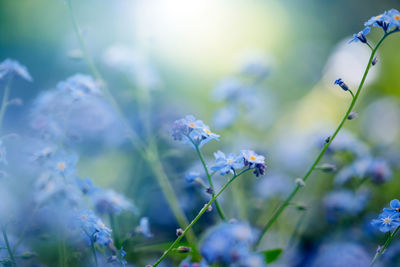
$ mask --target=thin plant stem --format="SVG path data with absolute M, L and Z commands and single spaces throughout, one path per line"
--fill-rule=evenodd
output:
M 372 61 L 378 49 L 387 36 L 394 32 L 390 32 L 385 34 L 380 40 L 372 51 L 371 55 L 369 59 L 368 63 L 357 91 L 352 100 L 350 105 L 347 110 L 343 118 L 339 124 L 337 128 L 333 134 L 325 144 L 321 151 L 311 166 L 306 173 L 302 178 L 304 182 L 307 180 L 318 164 L 322 158 L 326 151 L 337 135 L 342 128 L 344 124 L 348 119 L 348 117 L 356 103 L 369 71 L 370 70 Z M 302 187 L 298 184 L 295 188 L 287 198 L 274 213 L 262 230 L 256 243 L 256 248 L 260 245 L 262 238 L 286 208 L 297 193 Z
M 6 226 L 2 225 L 2 232 L 5 244 L 6 244 L 6 247 L 12 263 L 12 265 L 16 267 L 17 266 L 14 255 L 9 242 L 5 227 Z
M 3 121 L 7 107 L 8 107 L 8 102 L 10 89 L 11 85 L 12 77 L 10 77 L 4 89 L 1 106 L 0 109 L 0 130 L 2 127 Z
M 112 229 L 112 233 L 115 245 L 118 248 L 116 249 L 120 249 L 119 231 L 115 216 L 114 215 L 113 213 L 109 213 L 109 217 L 110 223 Z
M 379 258 L 384 252 L 392 240 L 395 235 L 396 235 L 400 228 L 400 226 L 398 226 L 389 236 L 384 244 L 382 248 L 378 249 L 378 250 L 375 255 L 373 259 L 370 264 L 370 267 L 372 267 L 376 262 Z
M 164 259 L 173 249 L 191 228 L 200 218 L 215 201 L 222 192 L 238 177 L 247 171 L 251 168 L 247 168 L 239 173 L 239 174 L 233 176 L 210 200 L 199 212 L 197 215 L 185 229 L 182 234 L 182 235 L 178 236 L 176 239 L 170 246 L 163 254 L 151 267 L 155 267 L 161 263 Z
M 98 262 L 97 258 L 96 251 L 93 240 L 91 238 L 91 251 L 93 256 L 94 262 L 96 267 L 98 266 Z
M 208 168 L 205 162 L 204 158 L 198 145 L 194 144 L 194 142 L 192 142 L 194 145 L 199 158 L 201 162 L 207 177 L 210 187 L 212 191 L 212 197 L 214 197 L 215 196 L 214 187 L 211 176 L 208 170 Z M 215 205 L 218 213 L 221 219 L 225 221 L 226 221 L 226 218 L 221 207 L 219 203 L 216 198 L 215 203 Z
M 159 160 L 156 144 L 146 146 L 142 146 L 144 143 L 134 130 L 133 130 L 117 102 L 106 85 L 88 50 L 78 23 L 73 11 L 71 0 L 67 1 L 67 3 L 73 26 L 76 35 L 84 57 L 92 73 L 100 83 L 105 96 L 114 108 L 120 117 L 124 125 L 129 131 L 129 138 L 132 145 L 146 161 L 154 172 L 157 181 L 171 209 L 181 228 L 185 228 L 189 223 L 185 215 L 180 206 L 173 188 Z M 188 241 L 194 245 L 196 240 L 194 233 L 191 231 L 188 235 Z

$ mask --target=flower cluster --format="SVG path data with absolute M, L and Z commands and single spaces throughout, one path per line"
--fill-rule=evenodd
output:
M 382 232 L 388 232 L 400 226 L 400 201 L 397 199 L 395 199 L 390 202 L 390 208 L 384 208 L 382 213 L 378 215 L 378 219 L 376 219 L 372 220 L 371 224 Z
M 104 246 L 108 246 L 112 243 L 112 239 L 111 234 L 112 230 L 105 225 L 101 219 L 97 216 L 90 210 L 83 210 L 77 212 L 75 224 L 82 230 L 82 234 L 81 234 L 86 241 L 89 246 L 92 242 L 97 243 Z
M 7 59 L 0 63 L 0 81 L 3 80 L 7 77 L 10 79 L 15 75 L 20 77 L 26 80 L 27 81 L 32 82 L 33 80 L 30 74 L 25 66 L 21 65 L 18 61 L 10 59 Z
M 172 129 L 172 135 L 175 140 L 179 141 L 183 141 L 184 144 L 188 144 L 195 148 L 196 147 L 201 148 L 205 144 L 213 140 L 217 140 L 218 142 L 219 135 L 211 132 L 209 127 L 202 122 L 201 120 L 197 120 L 193 115 L 189 115 L 184 118 L 175 121 Z

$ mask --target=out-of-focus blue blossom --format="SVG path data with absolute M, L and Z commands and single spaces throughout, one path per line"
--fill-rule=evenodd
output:
M 220 102 L 225 101 L 229 101 L 229 102 L 238 100 L 247 90 L 249 86 L 248 85 L 237 78 L 233 77 L 228 77 L 219 82 L 212 92 L 212 96 L 213 100 Z
M 186 182 L 187 181 L 189 183 L 191 183 L 195 181 L 195 179 L 200 178 L 200 174 L 197 172 L 191 171 L 189 172 L 185 175 Z
M 243 62 L 239 72 L 241 74 L 249 77 L 253 79 L 258 82 L 259 81 L 261 81 L 265 79 L 270 75 L 271 71 L 271 64 L 268 60 L 267 58 L 259 56 L 255 57 L 249 57 Z
M 369 149 L 367 145 L 361 141 L 351 132 L 344 130 L 342 130 L 336 137 L 333 141 L 329 147 L 327 151 L 331 153 L 344 152 L 348 152 L 356 156 L 364 156 L 369 153 Z
M 192 259 L 190 256 L 186 258 L 179 264 L 179 267 L 206 267 L 210 266 L 204 261 L 206 260 L 202 260 L 199 264 L 199 262 L 192 262 L 191 259 Z
M 208 264 L 219 264 L 231 266 L 233 264 L 238 263 L 245 259 L 251 254 L 250 250 L 256 239 L 256 235 L 253 229 L 250 228 L 247 224 L 241 223 L 223 223 L 209 230 L 204 238 L 200 248 L 200 252 Z
M 358 33 L 353 35 L 353 39 L 349 41 L 349 43 L 361 41 L 363 43 L 367 43 L 367 41 L 366 34 L 367 36 L 370 32 L 370 27 L 367 27 L 365 28 L 361 31 Z
M 262 199 L 269 200 L 276 197 L 281 198 L 285 198 L 290 193 L 294 186 L 294 182 L 285 175 L 277 174 L 269 174 L 260 180 L 259 179 L 255 185 L 256 194 L 262 198 Z
M 136 228 L 136 232 L 141 234 L 146 238 L 152 238 L 154 236 L 150 229 L 150 225 L 149 220 L 147 217 L 142 217 L 139 222 L 139 226 Z
M 82 193 L 86 195 L 87 194 L 91 194 L 96 191 L 101 189 L 95 187 L 92 180 L 90 178 L 86 178 L 82 179 L 78 177 L 76 177 L 76 183 L 79 189 L 80 189 Z
M 0 163 L 2 163 L 6 165 L 8 164 L 7 159 L 7 151 L 1 139 L 0 142 Z
M 373 219 L 371 222 L 372 225 L 377 228 L 382 232 L 388 232 L 392 229 L 397 227 L 400 226 L 400 221 L 399 216 L 400 218 L 400 213 L 390 213 L 383 211 L 378 217 L 378 219 Z
M 184 118 L 179 120 L 176 120 L 172 128 L 172 135 L 175 140 L 179 141 L 183 141 L 184 144 L 188 144 L 194 147 L 196 146 L 201 147 L 205 144 L 212 140 L 218 140 L 219 137 L 220 136 L 210 131 L 209 127 L 202 122 L 201 120 L 197 120 L 194 116 L 189 115 Z
M 103 58 L 106 64 L 114 69 L 121 71 L 127 74 L 140 89 L 151 89 L 149 90 L 158 89 L 161 87 L 162 83 L 160 76 L 158 72 L 145 56 L 143 53 L 141 53 L 135 49 L 121 44 L 116 44 L 107 49 L 103 56 Z
M 46 166 L 54 175 L 64 177 L 70 177 L 74 175 L 75 175 L 77 162 L 78 162 L 78 155 L 74 153 L 67 153 L 64 151 L 60 151 L 46 162 Z
M 350 242 L 333 242 L 333 243 L 322 245 L 316 254 L 316 256 L 310 265 L 310 267 L 322 267 L 320 266 L 329 267 L 345 267 L 354 266 L 360 267 L 365 266 L 369 266 L 371 259 L 370 255 L 367 253 L 363 247 L 356 243 Z
M 88 245 L 89 245 L 93 242 L 97 243 L 104 246 L 107 246 L 112 243 L 111 232 L 113 231 L 105 225 L 102 220 L 98 217 L 90 210 L 83 210 L 77 212 L 73 225 L 77 227 L 82 230 L 82 236 L 85 240 Z
M 238 109 L 236 106 L 232 105 L 228 105 L 222 107 L 216 111 L 213 117 L 213 124 L 217 130 L 221 130 L 230 127 L 238 117 Z
M 348 91 L 349 89 L 349 88 L 340 77 L 339 79 L 335 80 L 334 84 L 337 85 L 339 85 L 344 91 Z
M 244 164 L 245 166 L 249 166 L 250 168 L 254 168 L 254 173 L 257 177 L 265 174 L 265 170 L 267 166 L 266 167 L 265 161 L 265 157 L 261 155 L 256 154 L 254 151 L 250 150 L 242 150 L 241 153 L 244 159 Z
M 122 247 L 120 250 L 118 250 L 116 255 L 114 255 L 110 256 L 107 260 L 107 263 L 115 263 L 119 265 L 117 266 L 121 266 L 125 267 L 127 265 L 127 261 L 123 258 L 126 256 L 126 252 L 125 252 Z
M 339 171 L 335 177 L 334 183 L 338 185 L 342 185 L 348 182 L 353 178 L 359 179 L 360 180 L 368 178 L 375 183 L 380 184 L 391 180 L 392 176 L 392 172 L 388 163 L 384 160 L 380 158 L 365 157 L 365 158 L 356 159 L 353 163 L 345 167 Z
M 18 76 L 28 81 L 32 82 L 33 80 L 26 67 L 20 64 L 17 60 L 7 59 L 0 63 L 0 81 L 6 79 L 4 78 L 8 76 L 11 77 L 14 75 Z
M 343 189 L 330 192 L 324 197 L 323 202 L 324 207 L 326 211 L 326 216 L 329 221 L 335 221 L 343 216 L 356 216 L 362 212 L 365 208 L 369 198 L 369 191 L 364 191 L 357 193 L 355 193 L 349 190 Z
M 267 266 L 265 262 L 265 257 L 262 256 L 262 255 L 254 253 L 247 255 L 246 257 L 240 260 L 241 261 L 232 265 L 234 267 L 263 267 Z
M 46 161 L 55 153 L 56 149 L 54 146 L 45 146 L 45 147 L 40 149 L 40 150 L 34 152 L 31 158 L 33 162 L 34 161 L 37 161 L 41 163 L 42 163 Z
M 389 213 L 396 214 L 400 214 L 400 201 L 397 199 L 395 199 L 390 202 L 390 207 L 391 207 L 390 209 L 386 208 L 384 208 L 384 212 Z
M 118 214 L 124 211 L 136 212 L 136 209 L 132 202 L 128 200 L 122 195 L 113 190 L 109 189 L 107 190 L 102 190 L 96 191 L 94 195 L 93 194 L 93 199 L 96 211 L 100 214 Z
M 222 151 L 218 151 L 214 153 L 215 160 L 216 158 L 216 163 L 211 168 L 211 170 L 215 171 L 219 171 L 221 175 L 225 175 L 230 172 L 234 172 L 235 171 L 243 168 L 244 166 L 244 159 L 242 155 L 236 155 L 232 153 L 225 155 Z
M 78 73 L 68 78 L 64 81 L 60 82 L 57 86 L 57 88 L 61 91 L 67 92 L 67 93 L 71 95 L 73 99 L 78 100 L 82 99 L 89 95 L 98 95 L 100 94 L 100 90 L 98 85 L 95 81 L 91 76 Z

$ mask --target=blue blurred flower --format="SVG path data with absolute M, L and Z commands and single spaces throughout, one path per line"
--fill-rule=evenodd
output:
M 108 256 L 107 263 L 115 263 L 119 265 L 117 266 L 121 266 L 125 267 L 128 264 L 126 260 L 123 258 L 126 256 L 126 252 L 125 252 L 122 247 L 121 249 L 117 251 L 116 255 L 113 255 L 109 257 Z
M 326 244 L 320 247 L 315 257 L 312 262 L 311 267 L 322 267 L 320 266 L 329 267 L 347 267 L 352 266 L 356 267 L 369 266 L 371 258 L 369 254 L 365 250 L 363 247 L 356 243 L 351 242 L 347 241 L 348 242 L 335 242 Z
M 78 160 L 78 155 L 74 153 L 66 153 L 65 151 L 61 151 L 57 153 L 46 162 L 46 166 L 53 174 L 57 176 L 61 176 L 67 178 L 74 176 L 76 171 L 76 167 Z
M 294 182 L 286 176 L 281 174 L 273 174 L 269 173 L 265 177 L 261 179 L 254 185 L 257 195 L 261 197 L 262 199 L 269 200 L 275 197 L 281 198 L 285 198 L 291 191 L 294 187 Z
M 341 78 L 338 78 L 334 83 L 335 85 L 339 85 L 344 91 L 348 91 L 349 89 L 348 87 Z
M 349 41 L 349 43 L 361 41 L 363 43 L 367 43 L 367 41 L 366 34 L 367 36 L 370 32 L 370 27 L 367 27 L 365 28 L 361 31 L 358 33 L 353 35 L 353 39 Z
M 76 177 L 76 183 L 78 187 L 82 192 L 82 193 L 86 195 L 87 194 L 91 194 L 96 191 L 101 189 L 95 187 L 92 180 L 90 178 L 86 178 L 82 179 L 78 177 Z
M 237 118 L 238 116 L 238 108 L 234 105 L 228 105 L 222 107 L 216 111 L 213 117 L 213 124 L 216 128 L 217 130 L 221 130 L 231 126 Z
M 241 223 L 222 223 L 217 226 L 209 230 L 204 238 L 200 248 L 200 252 L 208 264 L 219 264 L 233 266 L 231 265 L 247 258 L 251 253 L 251 247 L 254 243 L 256 239 L 255 232 L 247 224 Z
M 112 243 L 111 233 L 112 231 L 110 228 L 106 227 L 102 220 L 98 217 L 90 210 L 82 210 L 77 212 L 74 223 L 73 225 L 79 227 L 82 231 L 82 236 L 85 240 L 88 245 L 90 245 L 92 241 L 101 245 L 107 246 Z
M 118 214 L 124 211 L 136 212 L 136 209 L 132 202 L 128 200 L 122 195 L 113 190 L 110 189 L 106 190 L 97 190 L 93 196 L 93 199 L 96 211 L 100 214 Z
M 395 9 L 392 9 L 387 12 L 387 16 L 389 17 L 390 25 L 390 27 L 394 27 L 399 28 L 400 26 L 400 13 L 399 11 Z
M 392 229 L 397 227 L 400 226 L 400 221 L 399 216 L 400 218 L 400 213 L 385 212 L 384 210 L 378 217 L 378 219 L 373 219 L 371 223 L 374 227 L 378 228 L 381 232 L 388 232 Z
M 248 85 L 243 82 L 240 80 L 234 77 L 227 77 L 218 83 L 216 87 L 214 88 L 212 92 L 212 96 L 213 100 L 220 102 L 223 101 L 228 101 L 230 102 L 238 100 L 245 91 L 247 91 Z
M 242 155 L 236 155 L 232 153 L 225 155 L 222 151 L 218 151 L 214 153 L 214 156 L 216 160 L 216 164 L 211 167 L 211 170 L 216 171 L 220 171 L 220 175 L 225 175 L 230 172 L 234 172 L 235 171 L 243 168 L 244 166 L 244 159 Z
M 362 191 L 357 193 L 344 189 L 338 190 L 332 191 L 325 196 L 323 200 L 323 205 L 326 211 L 326 216 L 329 221 L 335 221 L 343 216 L 356 216 L 362 212 L 365 208 L 369 198 L 369 191 Z
M 98 85 L 91 76 L 78 73 L 68 78 L 64 81 L 58 83 L 57 88 L 61 91 L 67 92 L 67 93 L 71 95 L 74 100 L 79 100 L 89 95 L 96 95 L 100 94 L 100 90 Z
M 200 263 L 196 262 L 192 262 L 191 257 L 189 256 L 183 260 L 179 265 L 179 267 L 206 267 L 210 266 L 204 261 L 206 260 L 202 260 Z
M 136 228 L 136 232 L 141 234 L 146 238 L 152 238 L 154 236 L 150 229 L 150 225 L 149 220 L 147 217 L 142 217 L 139 222 L 139 226 Z
M 179 120 L 176 120 L 172 128 L 172 135 L 174 140 L 181 141 L 185 144 L 189 144 L 193 147 L 197 146 L 201 147 L 205 144 L 212 140 L 218 140 L 219 135 L 211 132 L 208 126 L 204 124 L 201 120 L 197 120 L 194 116 L 189 115 L 184 118 Z
M 368 178 L 375 183 L 380 184 L 391 180 L 392 176 L 392 172 L 390 167 L 388 163 L 384 160 L 380 158 L 364 157 L 365 158 L 356 159 L 353 163 L 346 167 L 340 170 L 335 177 L 334 182 L 338 185 L 342 185 L 348 182 L 353 178 L 359 179 L 359 180 Z
M 250 168 L 254 168 L 254 173 L 257 177 L 265 174 L 265 170 L 267 166 L 266 167 L 265 161 L 265 157 L 261 155 L 256 154 L 254 151 L 250 150 L 242 150 L 241 153 L 244 159 L 244 164 L 245 166 L 249 166 Z
M 28 81 L 32 82 L 33 80 L 26 67 L 22 65 L 17 61 L 11 59 L 7 59 L 0 63 L 0 80 L 4 80 L 5 76 L 13 77 L 11 76 L 16 75 Z

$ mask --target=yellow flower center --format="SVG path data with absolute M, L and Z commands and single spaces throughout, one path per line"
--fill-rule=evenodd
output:
M 390 224 L 392 221 L 392 219 L 388 217 L 386 218 L 384 218 L 383 221 L 384 224 Z
M 98 221 L 98 225 L 100 228 L 104 228 L 105 227 L 104 223 L 103 223 L 100 221 Z
M 228 165 L 232 165 L 234 163 L 234 159 L 232 158 L 227 158 L 226 162 L 227 162 Z
M 60 162 L 57 164 L 57 168 L 62 171 L 64 171 L 66 168 L 66 163 L 64 162 Z
M 249 160 L 255 161 L 257 159 L 255 158 L 257 157 L 253 156 L 248 157 L 251 159 Z
M 86 221 L 88 218 L 88 216 L 86 215 L 82 215 L 81 218 L 82 220 Z
M 190 127 L 195 127 L 196 125 L 196 124 L 192 122 L 188 124 Z
M 395 15 L 394 18 L 396 20 L 400 20 L 400 15 Z
M 204 130 L 207 134 L 211 134 L 211 131 L 207 129 L 204 129 Z

